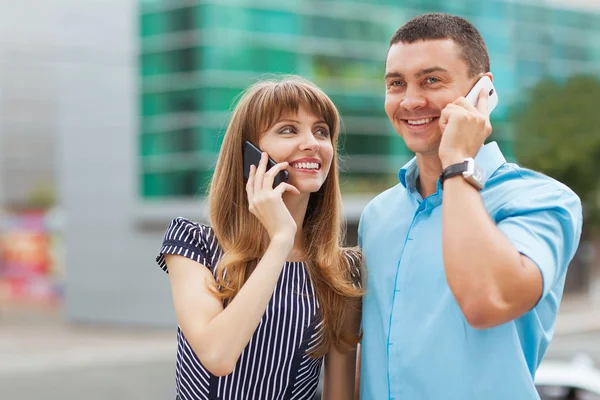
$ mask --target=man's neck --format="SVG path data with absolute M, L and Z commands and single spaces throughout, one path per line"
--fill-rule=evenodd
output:
M 437 181 L 442 171 L 442 164 L 436 151 L 436 154 L 429 155 L 425 154 L 416 154 L 419 177 L 417 183 L 417 188 L 420 194 L 423 199 L 433 194 L 437 191 Z

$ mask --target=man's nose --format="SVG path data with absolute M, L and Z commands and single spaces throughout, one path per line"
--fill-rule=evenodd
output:
M 400 104 L 404 108 L 408 110 L 413 110 L 425 107 L 426 103 L 426 99 L 423 95 L 422 91 L 418 89 L 412 88 L 407 88 L 405 95 Z

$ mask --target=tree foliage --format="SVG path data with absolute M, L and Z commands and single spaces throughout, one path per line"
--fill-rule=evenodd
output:
M 592 76 L 574 76 L 563 82 L 552 80 L 543 80 L 525 94 L 513 115 L 515 156 L 521 165 L 543 173 L 564 183 L 578 194 L 584 205 L 585 225 L 589 228 L 600 228 L 600 80 Z

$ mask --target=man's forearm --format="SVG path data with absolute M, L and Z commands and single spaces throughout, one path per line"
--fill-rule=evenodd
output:
M 521 265 L 520 254 L 498 228 L 489 216 L 479 192 L 460 176 L 444 181 L 443 214 L 443 225 L 442 229 L 444 266 L 448 283 L 457 301 L 468 319 L 479 320 L 482 312 L 489 312 L 490 308 L 504 308 L 512 292 L 518 288 L 518 276 Z

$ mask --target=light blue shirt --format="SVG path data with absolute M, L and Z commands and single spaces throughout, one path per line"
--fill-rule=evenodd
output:
M 411 160 L 399 172 L 400 184 L 380 194 L 366 206 L 359 227 L 359 241 L 366 258 L 366 294 L 363 301 L 363 330 L 361 368 L 361 400 L 470 400 L 518 400 L 539 399 L 532 379 L 552 337 L 559 304 L 562 297 L 567 267 L 578 246 L 582 227 L 582 210 L 579 198 L 566 186 L 548 177 L 506 162 L 496 143 L 492 142 L 483 147 L 475 160 L 489 177 L 481 194 L 488 213 L 517 250 L 535 262 L 540 269 L 543 279 L 543 295 L 536 307 L 517 319 L 491 329 L 477 330 L 468 324 L 447 283 L 442 261 L 442 191 L 438 180 L 436 193 L 423 200 L 416 188 L 418 173 L 416 159 Z

